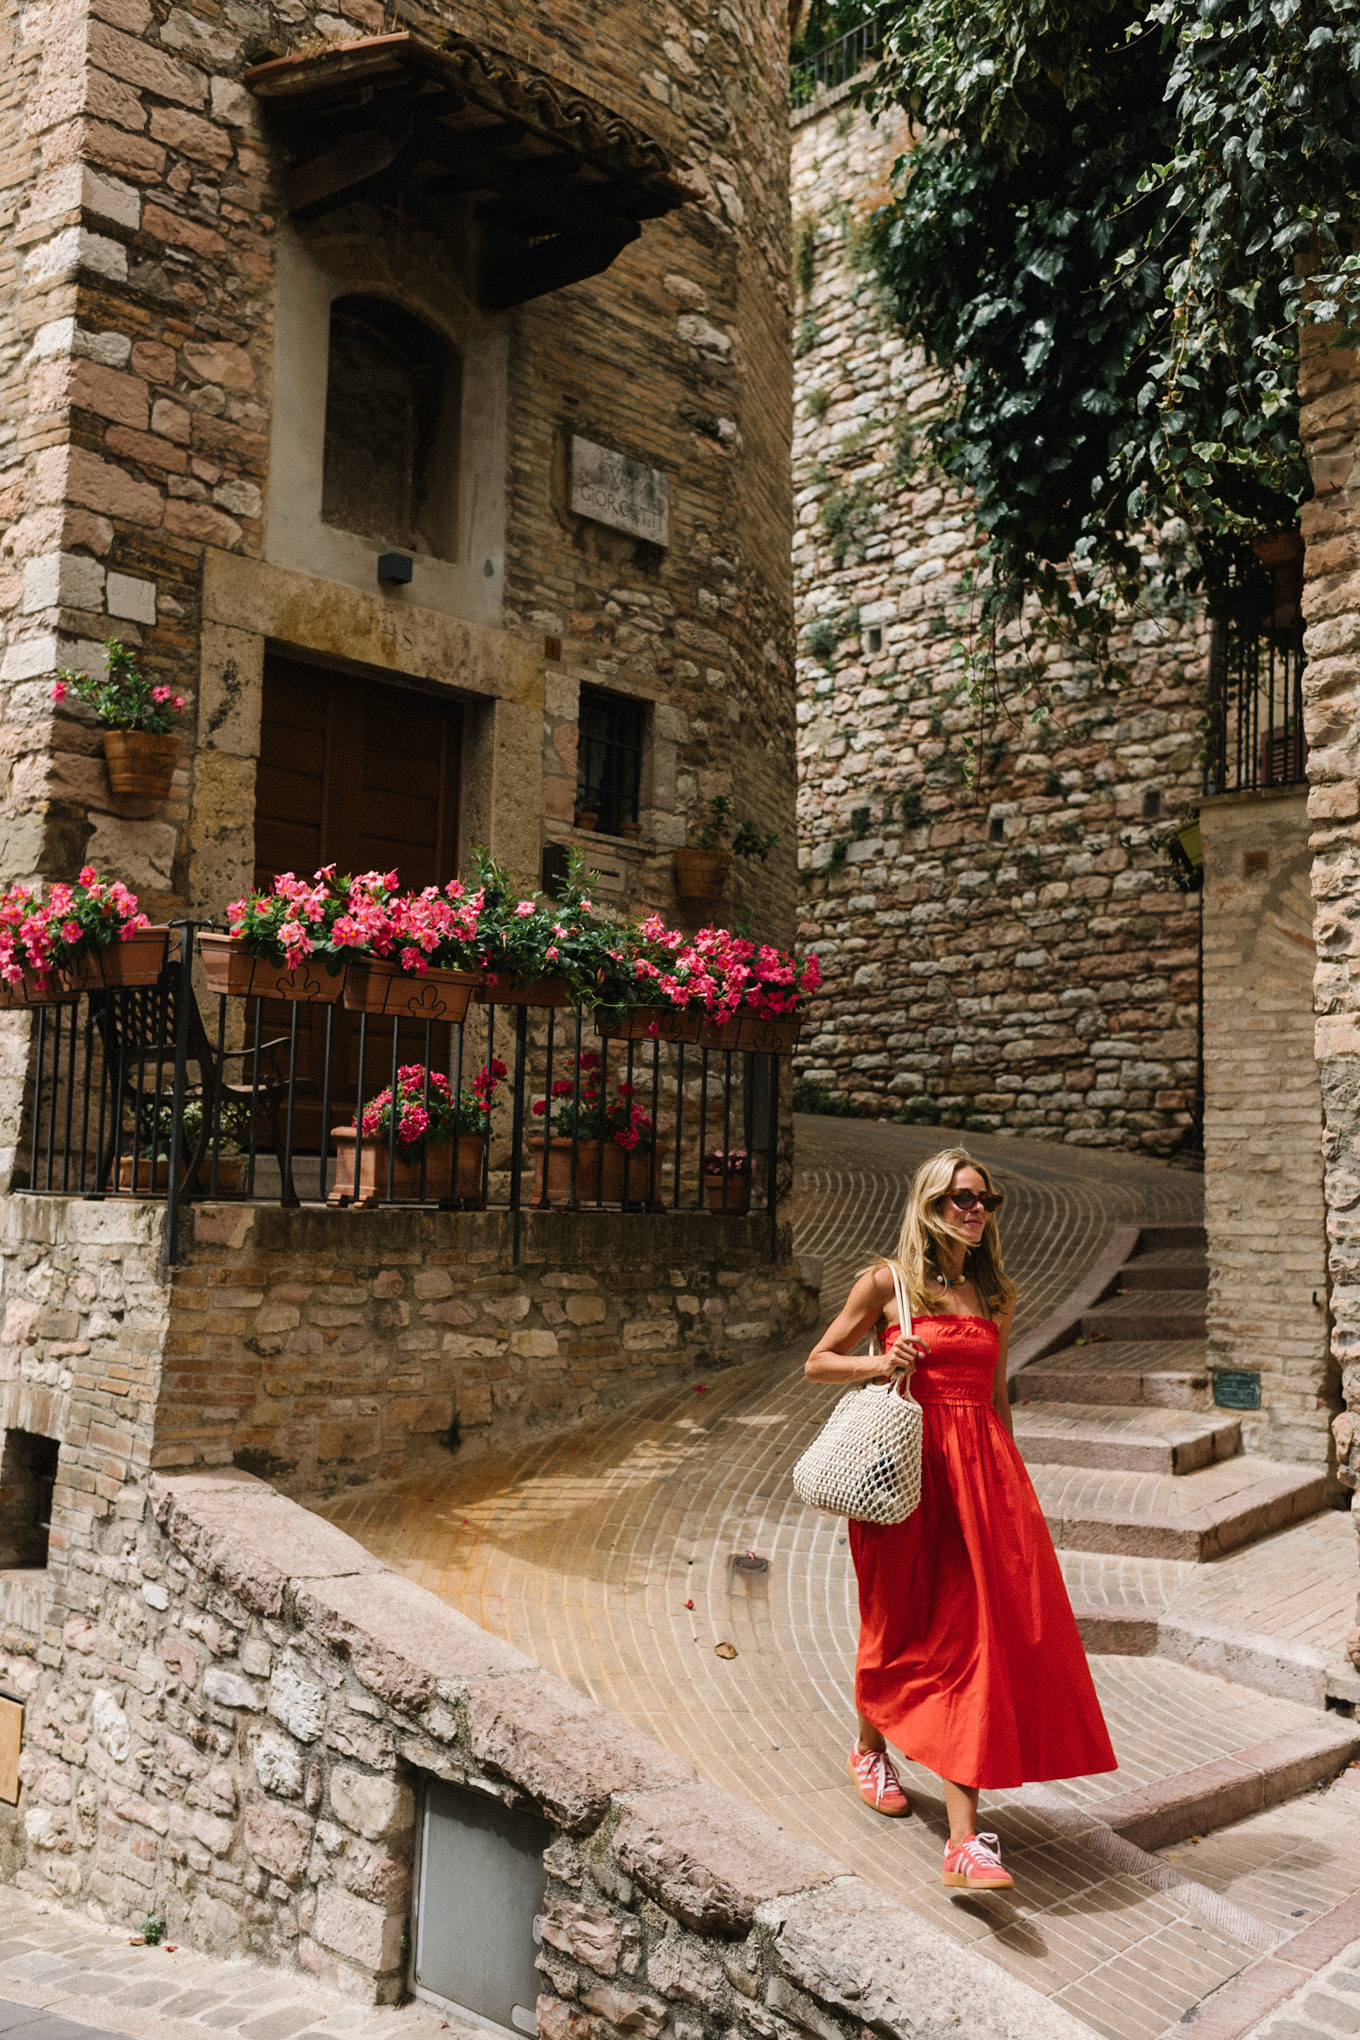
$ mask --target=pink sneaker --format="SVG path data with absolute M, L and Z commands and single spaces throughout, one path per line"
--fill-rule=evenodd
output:
M 944 1854 L 942 1882 L 945 1886 L 973 1890 L 1001 1890 L 1013 1888 L 1014 1879 L 1005 1871 L 1000 1858 L 997 1835 L 993 1833 L 979 1833 L 955 1843 L 947 1843 Z
M 893 1765 L 885 1752 L 864 1752 L 856 1741 L 846 1761 L 847 1771 L 855 1782 L 865 1803 L 878 1812 L 894 1818 L 909 1814 L 909 1801 L 902 1789 Z

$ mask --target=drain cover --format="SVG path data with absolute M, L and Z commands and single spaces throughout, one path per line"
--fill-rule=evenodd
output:
M 734 1555 L 732 1562 L 733 1569 L 739 1572 L 754 1574 L 765 1574 L 769 1572 L 771 1562 L 767 1558 L 750 1551 Z

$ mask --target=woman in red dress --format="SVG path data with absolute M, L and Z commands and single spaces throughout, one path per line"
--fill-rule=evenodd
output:
M 1005 1363 L 1016 1292 L 1004 1269 L 995 1214 L 1003 1201 L 986 1170 L 956 1148 L 924 1162 L 914 1177 L 895 1258 L 913 1318 L 912 1337 L 900 1333 L 890 1264 L 881 1263 L 864 1273 L 805 1366 L 809 1380 L 846 1386 L 891 1378 L 910 1388 L 923 1410 L 922 1492 L 919 1507 L 900 1525 L 850 1521 L 849 1540 L 858 1582 L 861 1620 L 856 1679 L 859 1733 L 846 1765 L 868 1805 L 888 1815 L 910 1811 L 884 1740 L 941 1777 L 949 1823 L 942 1882 L 971 1890 L 1010 1888 L 995 1836 L 976 1832 L 979 1790 L 1113 1771 L 1116 1763 L 1047 1526 L 1012 1433 Z M 884 1356 L 856 1356 L 852 1348 L 885 1319 Z

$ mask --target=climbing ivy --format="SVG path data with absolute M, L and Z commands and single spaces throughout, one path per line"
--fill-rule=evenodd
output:
M 1345 321 L 1356 301 L 1360 207 L 1360 0 L 916 0 L 887 0 L 884 54 L 865 97 L 907 110 L 919 140 L 899 165 L 894 198 L 873 217 L 872 257 L 896 317 L 949 378 L 951 401 L 916 427 L 915 449 L 973 496 L 985 542 L 979 623 L 994 632 L 1034 593 L 1064 626 L 1099 639 L 1119 603 L 1194 585 L 1259 531 L 1292 526 L 1311 486 L 1298 437 L 1299 320 Z

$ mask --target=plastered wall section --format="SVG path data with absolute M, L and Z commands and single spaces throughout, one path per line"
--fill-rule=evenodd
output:
M 115 1549 L 68 1567 L 41 1643 L 11 1630 L 0 1636 L 0 1679 L 27 1699 L 20 1805 L 0 1807 L 0 1864 L 20 1884 L 122 1924 L 159 1909 L 175 1942 L 305 1969 L 368 2003 L 395 2001 L 405 1988 L 414 1843 L 424 1785 L 437 1778 L 548 1821 L 537 2024 L 541 2040 L 613 2040 L 620 2034 L 695 2040 L 858 2040 L 867 2023 L 890 2039 L 949 2029 L 997 2040 L 1081 2040 L 1079 2023 L 741 1801 L 700 1781 L 689 1760 L 650 1741 L 247 1474 L 152 1477 L 146 1508 Z
M 1222 796 L 1201 805 L 1201 826 L 1205 848 L 1204 923 L 1205 1209 L 1210 1271 L 1208 1346 L 1211 1367 L 1258 1371 L 1261 1382 L 1262 1416 L 1243 1419 L 1251 1447 L 1281 1458 L 1322 1465 L 1329 1458 L 1330 1423 L 1340 1404 L 1340 1377 L 1330 1354 L 1323 1186 L 1321 1081 L 1313 1052 L 1313 939 L 1307 794 L 1301 789 L 1269 795 Z
M 1190 1140 L 1196 1076 L 1198 902 L 1177 891 L 1161 839 L 1199 796 L 1200 686 L 1208 655 L 1202 618 L 1154 609 L 1118 632 L 1113 650 L 1128 670 L 1120 682 L 1025 618 L 1026 679 L 1007 681 L 1002 702 L 980 711 L 969 696 L 960 648 L 973 642 L 964 577 L 976 563 L 969 506 L 920 460 L 920 425 L 943 391 L 886 316 L 864 253 L 867 218 L 888 195 L 891 165 L 908 142 L 900 126 L 841 106 L 793 117 L 793 203 L 797 270 L 795 315 L 794 558 L 798 680 L 801 942 L 820 956 L 826 980 L 798 1054 L 802 1079 L 868 1113 L 1162 1153 Z

